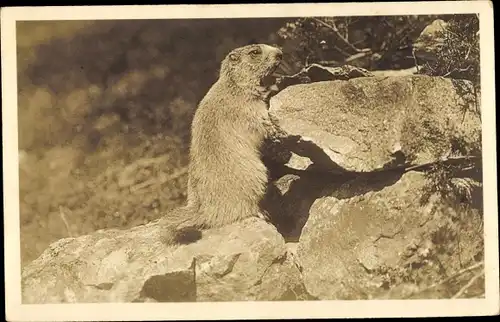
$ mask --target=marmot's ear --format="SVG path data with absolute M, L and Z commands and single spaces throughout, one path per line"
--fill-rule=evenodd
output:
M 230 53 L 229 55 L 229 59 L 233 62 L 239 61 L 238 60 L 238 55 L 235 53 Z

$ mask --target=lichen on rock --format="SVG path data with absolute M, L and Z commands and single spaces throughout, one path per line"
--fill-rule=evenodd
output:
M 193 244 L 167 248 L 161 241 L 161 231 L 157 221 L 128 230 L 103 230 L 90 235 L 64 239 L 51 245 L 43 254 L 23 270 L 23 303 L 98 302 L 171 302 L 244 300 L 277 300 L 298 292 L 297 298 L 306 296 L 297 268 L 286 258 L 286 250 L 283 238 L 273 227 L 253 218 L 233 225 L 205 232 L 203 239 Z
M 474 100 L 461 92 L 473 89 L 469 82 L 452 80 L 438 77 L 420 76 L 405 76 L 401 77 L 362 77 L 344 81 L 328 81 L 290 86 L 272 98 L 270 111 L 279 121 L 280 126 L 291 135 L 296 135 L 302 137 L 294 154 L 309 158 L 315 166 L 328 170 L 356 172 L 368 172 L 405 164 L 419 164 L 436 161 L 446 157 L 453 153 L 459 140 L 467 153 L 480 151 L 481 133 L 481 123 L 480 116 L 475 107 Z M 291 160 L 290 166 L 300 168 L 304 167 Z

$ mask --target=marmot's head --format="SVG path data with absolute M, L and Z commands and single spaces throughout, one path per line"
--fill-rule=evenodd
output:
M 262 86 L 268 86 L 272 78 L 272 75 L 282 60 L 282 51 L 278 48 L 263 44 L 252 44 L 232 50 L 221 63 L 220 78 L 224 77 L 229 79 L 238 85 L 243 87 Z

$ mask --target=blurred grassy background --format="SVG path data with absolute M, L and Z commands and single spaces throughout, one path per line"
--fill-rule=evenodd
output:
M 258 24 L 248 19 L 216 19 L 210 20 L 60 21 L 36 22 L 18 22 L 17 27 L 19 141 L 20 159 L 21 254 L 23 265 L 38 257 L 49 244 L 61 238 L 86 234 L 99 229 L 114 227 L 125 228 L 148 222 L 183 202 L 185 198 L 187 157 L 190 123 L 197 104 L 217 76 L 219 62 L 232 48 L 252 42 L 275 42 L 273 36 L 283 23 L 281 19 L 262 19 Z

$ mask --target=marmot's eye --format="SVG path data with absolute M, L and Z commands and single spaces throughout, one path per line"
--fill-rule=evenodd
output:
M 260 54 L 260 49 L 254 49 L 249 53 L 252 55 L 256 55 Z

